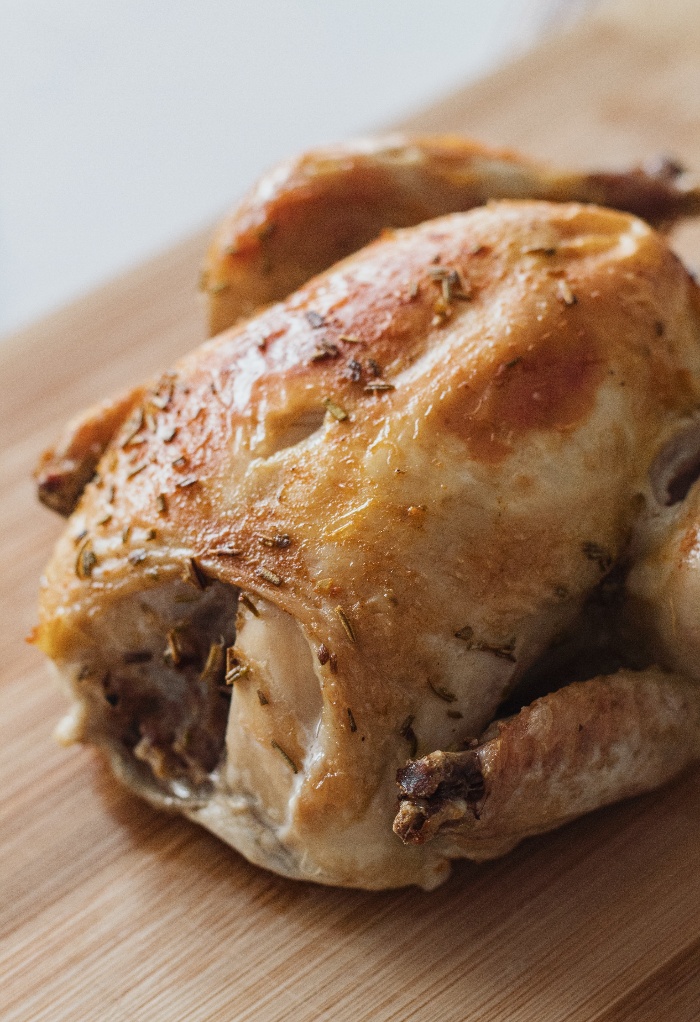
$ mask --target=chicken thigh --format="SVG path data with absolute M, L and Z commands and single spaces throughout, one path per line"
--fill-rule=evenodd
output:
M 91 742 L 106 750 L 117 773 L 151 802 L 181 810 L 262 865 L 292 877 L 367 888 L 439 884 L 455 857 L 487 858 L 593 808 L 661 784 L 700 756 L 700 633 L 695 623 L 697 411 L 700 404 L 700 299 L 697 286 L 657 232 L 633 215 L 576 203 L 503 201 L 392 232 L 312 280 L 289 298 L 204 344 L 148 389 L 135 391 L 132 413 L 109 443 L 57 546 L 43 581 L 37 643 L 54 661 L 75 702 L 61 729 L 64 740 Z M 599 646 L 587 670 L 575 656 L 580 645 Z M 546 693 L 527 705 L 534 684 Z M 499 720 L 505 702 L 516 714 Z

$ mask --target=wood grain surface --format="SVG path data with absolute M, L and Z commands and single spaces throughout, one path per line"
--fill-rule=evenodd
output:
M 203 338 L 203 317 L 194 285 L 205 238 L 197 237 L 0 346 L 0 464 L 5 487 L 0 498 L 3 628 L 0 634 L 0 1017 L 4 1022 L 230 1020 L 435 1020 L 439 1022 L 696 1022 L 700 1015 L 700 772 L 695 771 L 663 791 L 593 815 L 549 836 L 528 842 L 502 861 L 480 866 L 460 864 L 447 884 L 429 895 L 412 889 L 380 895 L 324 889 L 280 879 L 254 868 L 211 836 L 182 820 L 157 813 L 121 789 L 90 750 L 57 748 L 51 733 L 64 705 L 40 656 L 21 641 L 34 622 L 37 579 L 62 523 L 35 504 L 29 474 L 36 456 L 66 417 L 98 397 L 161 368 Z M 414 117 L 407 127 L 430 130 L 457 129 L 571 164 L 621 164 L 669 151 L 700 171 L 700 8 L 691 0 L 655 4 L 630 0 L 604 11 L 481 83 Z M 684 228 L 677 243 L 688 261 L 700 263 L 700 228 Z

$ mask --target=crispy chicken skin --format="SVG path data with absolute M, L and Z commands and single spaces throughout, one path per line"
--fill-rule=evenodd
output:
M 700 211 L 700 190 L 687 184 L 679 166 L 668 160 L 658 160 L 649 166 L 618 173 L 565 171 L 538 163 L 512 151 L 490 148 L 458 135 L 411 137 L 396 135 L 310 151 L 275 168 L 263 178 L 221 225 L 209 250 L 201 283 L 208 296 L 210 334 L 216 334 L 267 303 L 281 300 L 313 276 L 375 239 L 383 229 L 409 226 L 455 211 L 464 211 L 492 199 L 511 198 L 595 203 L 632 212 L 658 227 Z
M 60 540 L 43 581 L 37 643 L 55 662 L 75 701 L 62 736 L 104 747 L 120 775 L 153 802 L 178 808 L 261 864 L 290 876 L 364 888 L 439 884 L 454 857 L 486 858 L 592 808 L 661 784 L 699 756 L 700 662 L 692 651 L 694 628 L 665 643 L 664 589 L 638 581 L 646 559 L 678 532 L 697 489 L 676 479 L 694 458 L 676 456 L 680 436 L 693 438 L 700 397 L 700 302 L 696 285 L 657 233 L 632 215 L 573 203 L 504 201 L 392 232 L 309 282 L 290 298 L 204 344 L 153 385 L 109 445 Z M 592 608 L 604 595 L 614 654 L 581 685 L 551 675 L 548 694 L 509 720 L 496 720 L 503 700 L 526 700 L 533 671 L 585 629 Z M 642 645 L 629 606 L 637 599 L 661 636 L 644 660 L 632 664 L 624 650 Z
M 493 199 L 524 198 L 595 203 L 635 213 L 656 226 L 669 226 L 679 218 L 700 212 L 700 189 L 687 180 L 680 166 L 669 159 L 655 160 L 650 166 L 617 173 L 563 171 L 537 163 L 509 150 L 493 149 L 458 135 L 417 137 L 395 136 L 367 139 L 310 152 L 270 170 L 221 225 L 210 247 L 200 283 L 207 294 L 209 332 L 213 336 L 272 302 L 282 300 L 314 276 L 373 240 L 386 228 L 410 226 L 450 212 L 467 210 Z M 45 452 L 36 473 L 39 497 L 49 507 L 68 517 L 113 434 L 142 396 L 138 389 L 90 409 L 69 424 L 55 446 Z

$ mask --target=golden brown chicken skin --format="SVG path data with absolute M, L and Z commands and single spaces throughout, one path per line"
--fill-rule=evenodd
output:
M 209 331 L 213 336 L 270 303 L 283 299 L 318 273 L 375 239 L 383 229 L 408 226 L 454 211 L 466 210 L 494 199 L 521 198 L 591 202 L 632 212 L 657 226 L 669 226 L 679 218 L 700 212 L 700 191 L 673 161 L 661 159 L 646 167 L 616 173 L 565 171 L 539 164 L 513 151 L 489 148 L 459 135 L 417 137 L 395 136 L 357 141 L 308 152 L 269 171 L 220 226 L 210 247 L 201 280 L 208 299 Z M 40 499 L 55 511 L 69 516 L 111 437 L 141 397 L 137 389 L 89 410 L 70 423 L 55 445 L 44 453 L 36 474 Z
M 493 199 L 537 199 L 594 203 L 632 212 L 658 227 L 700 212 L 700 190 L 686 179 L 678 165 L 667 159 L 622 172 L 568 171 L 539 163 L 511 150 L 495 149 L 458 135 L 416 136 L 393 135 L 384 138 L 360 140 L 308 152 L 271 170 L 223 221 L 210 247 L 202 277 L 202 288 L 207 292 L 210 333 L 215 334 L 268 303 L 283 299 L 313 276 L 375 239 L 383 229 L 409 226 L 455 211 L 465 211 Z
M 117 771 L 148 798 L 186 812 L 257 862 L 290 876 L 367 888 L 439 884 L 455 856 L 488 857 L 582 812 L 663 782 L 698 756 L 699 670 L 685 664 L 682 676 L 660 649 L 656 667 L 596 673 L 589 682 L 552 693 L 509 722 L 493 723 L 503 702 L 526 692 L 529 676 L 565 635 L 576 637 L 600 588 L 619 570 L 619 606 L 631 552 L 661 508 L 655 470 L 680 433 L 689 429 L 700 400 L 700 307 L 696 285 L 657 233 L 633 216 L 588 205 L 504 201 L 390 234 L 316 278 L 285 301 L 200 347 L 154 385 L 107 449 L 57 548 L 43 581 L 38 644 L 56 663 L 75 700 L 63 736 L 106 748 Z M 457 755 L 471 765 L 445 790 L 445 758 Z

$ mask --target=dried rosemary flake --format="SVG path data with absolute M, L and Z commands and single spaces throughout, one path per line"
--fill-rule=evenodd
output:
M 172 629 L 167 633 L 166 640 L 166 648 L 165 655 L 171 662 L 173 666 L 178 667 L 182 661 L 183 657 L 183 651 L 181 643 L 181 638 L 179 633 L 176 629 Z
M 289 547 L 292 541 L 287 533 L 276 533 L 274 536 L 260 535 L 259 538 L 262 544 L 268 547 L 280 549 L 285 549 Z
M 122 544 L 126 544 L 129 540 L 131 535 L 131 525 L 127 525 L 122 532 L 121 537 Z
M 311 361 L 317 361 L 329 358 L 336 358 L 340 355 L 340 351 L 336 344 L 330 341 L 322 340 L 316 347 L 311 356 Z
M 201 674 L 201 680 L 214 683 L 218 683 L 222 674 L 224 673 L 225 655 L 225 644 L 222 639 L 219 643 L 211 643 L 205 664 Z
M 182 489 L 187 488 L 199 482 L 199 478 L 195 476 L 188 476 L 181 480 L 176 483 L 176 488 Z
M 107 524 L 111 521 L 113 516 L 111 512 L 108 512 L 99 519 L 98 519 L 96 524 L 101 526 Z
M 265 566 L 260 566 L 256 569 L 256 573 L 259 577 L 273 585 L 278 586 L 282 585 L 283 582 L 283 578 Z
M 557 297 L 567 306 L 574 306 L 577 302 L 577 297 L 572 291 L 567 281 L 562 278 L 557 281 Z
M 409 758 L 415 758 L 418 747 L 418 740 L 412 726 L 415 719 L 413 715 L 409 715 L 402 725 L 399 732 L 402 738 L 409 742 Z
M 348 361 L 343 375 L 355 383 L 360 382 L 362 377 L 362 367 L 360 362 L 357 359 L 353 358 Z
M 346 410 L 336 403 L 329 397 L 325 397 L 322 402 L 327 411 L 338 421 L 343 421 L 348 418 L 348 414 Z
M 260 612 L 249 596 L 242 591 L 239 596 L 239 602 L 244 606 L 252 613 L 254 617 L 260 617 Z
M 156 506 L 159 514 L 163 514 L 167 513 L 167 501 L 165 496 L 163 493 L 159 493 L 156 498 Z
M 428 273 L 435 281 L 440 282 L 444 279 L 453 279 L 458 278 L 455 268 L 439 265 L 428 268 Z
M 249 667 L 240 662 L 235 653 L 235 647 L 229 647 L 226 649 L 225 670 L 225 684 L 230 687 L 237 681 L 249 673 Z
M 456 701 L 457 697 L 453 692 L 429 679 L 428 682 L 428 686 L 435 695 L 442 700 L 448 703 L 452 703 Z
M 134 566 L 142 562 L 146 559 L 147 555 L 147 551 L 143 549 L 137 549 L 129 554 L 127 558 L 130 564 Z
M 310 310 L 305 313 L 305 317 L 310 326 L 314 329 L 322 328 L 325 324 L 325 317 L 313 310 Z
M 522 247 L 520 251 L 522 255 L 533 254 L 538 254 L 548 256 L 554 256 L 557 252 L 557 248 L 553 246 L 541 246 L 534 245 L 532 246 L 528 246 Z
M 329 651 L 323 642 L 317 649 L 317 657 L 319 662 L 322 666 L 329 662 L 330 656 Z
M 370 372 L 372 376 L 376 378 L 381 377 L 382 373 L 382 369 L 375 359 L 371 358 L 367 358 L 367 367 Z
M 215 283 L 208 286 L 208 291 L 213 294 L 221 293 L 226 290 L 230 287 L 230 282 L 220 281 Z
M 506 643 L 500 646 L 497 646 L 481 642 L 473 643 L 471 648 L 477 651 L 489 652 L 498 657 L 515 663 L 516 659 L 514 652 L 515 648 L 515 639 L 511 639 Z
M 265 694 L 258 688 L 256 692 L 261 707 L 269 704 L 269 700 Z
M 108 492 L 107 501 L 109 504 L 113 503 L 115 496 L 115 485 L 111 484 Z
M 364 388 L 364 391 L 368 393 L 377 392 L 383 392 L 392 391 L 396 389 L 394 385 L 385 381 L 380 381 L 378 380 L 367 383 Z
M 126 477 L 127 480 L 131 479 L 147 468 L 147 463 L 143 462 L 129 472 Z
M 182 454 L 175 459 L 170 463 L 174 467 L 182 467 L 187 464 L 187 460 Z
M 140 431 L 143 427 L 144 423 L 144 413 L 143 408 L 139 408 L 127 425 L 128 432 L 121 444 L 121 448 L 126 448 Z
M 157 535 L 156 529 L 150 528 L 146 531 L 145 538 L 146 541 L 151 541 L 156 539 Z
M 474 639 L 474 633 L 472 627 L 466 626 L 455 633 L 455 637 L 459 638 L 468 643 L 470 649 L 477 651 L 490 653 L 500 658 L 515 662 L 516 658 L 514 653 L 516 642 L 514 637 L 500 645 L 495 645 Z
M 210 552 L 212 556 L 237 557 L 241 555 L 242 551 L 230 546 L 224 546 L 215 549 Z
M 354 734 L 357 730 L 357 725 L 351 707 L 347 707 L 347 712 L 349 723 L 350 731 Z
M 73 538 L 74 544 L 78 545 L 86 538 L 88 534 L 88 530 L 86 528 L 82 528 Z
M 183 574 L 183 580 L 192 584 L 202 591 L 209 584 L 210 580 L 197 561 L 194 557 L 190 557 L 186 562 Z
M 76 574 L 79 579 L 84 580 L 90 577 L 94 568 L 97 563 L 97 558 L 90 545 L 90 539 L 85 539 L 77 554 L 75 568 Z
M 419 286 L 417 282 L 413 282 L 410 287 L 408 294 L 409 300 L 414 300 L 418 296 L 419 290 Z
M 225 678 L 225 684 L 228 686 L 232 686 L 238 681 L 249 673 L 250 669 L 247 665 L 240 665 L 240 664 L 227 671 Z
M 466 301 L 471 300 L 472 295 L 465 290 L 459 272 L 454 268 L 441 266 L 437 266 L 429 269 L 429 273 L 435 283 L 440 285 L 444 305 L 447 308 L 454 299 Z M 446 315 L 450 314 L 445 311 Z
M 292 770 L 294 774 L 298 774 L 298 769 L 295 763 L 286 751 L 273 739 L 271 742 L 271 747 L 281 755 L 286 761 Z
M 336 606 L 335 612 L 339 619 L 347 636 L 352 642 L 356 642 L 356 636 L 352 625 L 350 621 L 341 606 Z
M 356 344 L 360 344 L 364 343 L 362 340 L 354 336 L 345 334 L 341 334 L 339 337 L 339 340 L 346 343 Z

